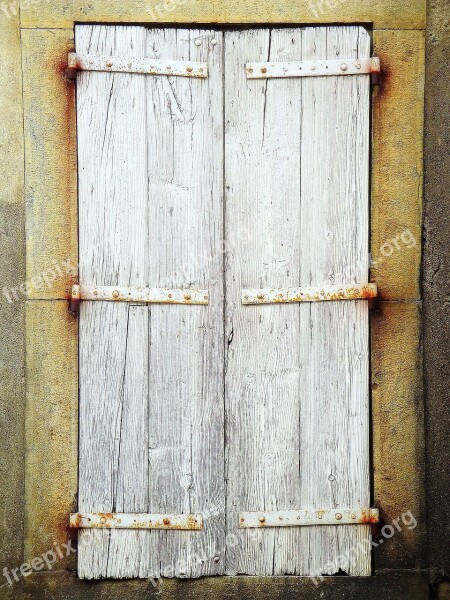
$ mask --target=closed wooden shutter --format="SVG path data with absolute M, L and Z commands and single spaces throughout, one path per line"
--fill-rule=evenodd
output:
M 370 505 L 369 448 L 369 337 L 367 300 L 244 305 L 243 290 L 365 284 L 368 276 L 369 75 L 249 79 L 247 63 L 370 58 L 370 37 L 362 27 L 316 27 L 219 31 L 182 28 L 77 25 L 76 52 L 99 58 L 164 61 L 167 70 L 208 67 L 199 77 L 82 70 L 77 77 L 80 286 L 101 289 L 157 288 L 189 296 L 184 304 L 125 301 L 82 299 L 80 310 L 80 379 L 79 514 L 96 514 L 110 524 L 111 514 L 201 516 L 203 529 L 81 528 L 79 537 L 78 570 L 80 578 L 189 577 L 222 574 L 281 575 L 331 573 L 337 560 L 350 575 L 370 575 L 369 526 L 364 524 L 246 528 L 240 521 L 240 513 L 313 509 L 367 509 Z M 192 304 L 192 293 L 205 293 L 205 304 Z
M 229 235 L 244 222 L 251 232 L 245 242 L 230 248 L 226 271 L 226 309 L 227 331 L 233 330 L 233 343 L 228 347 L 226 384 L 228 512 L 227 531 L 234 531 L 242 506 L 250 511 L 369 506 L 368 320 L 367 301 L 278 304 L 249 307 L 239 303 L 242 288 L 276 288 L 366 282 L 368 274 L 369 77 L 365 76 L 296 78 L 247 81 L 241 65 L 249 61 L 281 61 L 369 57 L 371 40 L 361 27 L 334 27 L 230 32 L 226 38 L 225 87 L 227 128 L 225 134 L 226 230 Z M 328 564 L 368 535 L 367 526 L 341 526 L 265 528 L 249 539 L 246 529 L 238 531 L 239 543 L 227 553 L 227 572 L 268 575 L 326 573 Z M 370 574 L 369 547 L 358 551 L 358 563 L 347 566 L 349 574 Z

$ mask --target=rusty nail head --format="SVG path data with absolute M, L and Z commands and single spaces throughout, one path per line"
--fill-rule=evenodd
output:
M 342 518 L 342 514 L 340 513 L 336 513 L 335 517 L 336 517 L 337 520 L 341 520 Z
M 112 61 L 107 61 L 106 64 L 107 67 L 112 67 L 113 64 Z
M 259 522 L 264 523 L 266 520 L 267 519 L 263 516 L 262 516 L 260 517 L 259 518 Z
M 118 298 L 119 296 L 119 292 L 116 290 L 114 290 L 112 294 L 113 299 L 114 298 Z
M 191 66 L 187 66 L 189 67 L 186 67 L 187 72 L 192 72 L 193 68 Z
M 261 67 L 261 72 L 264 73 L 268 72 L 267 71 L 267 70 L 264 66 L 262 69 Z
M 355 62 L 355 66 L 358 70 L 359 69 L 361 68 L 361 64 L 357 62 L 356 64 Z
M 188 293 L 187 292 L 184 296 L 184 297 L 186 300 L 190 300 L 191 299 L 191 295 Z
M 342 63 L 340 68 L 341 68 L 342 71 L 346 71 L 347 69 L 347 65 L 346 63 Z
M 163 520 L 163 524 L 166 525 L 170 525 L 170 520 L 168 518 L 164 518 Z
M 106 522 L 106 518 L 104 517 L 103 516 L 100 520 L 101 524 L 105 524 Z

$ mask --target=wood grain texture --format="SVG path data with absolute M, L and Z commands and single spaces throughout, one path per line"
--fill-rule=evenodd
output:
M 300 136 L 301 96 L 296 80 L 246 80 L 245 62 L 300 59 L 298 38 L 292 30 L 283 29 L 271 31 L 265 29 L 226 33 L 225 58 L 226 236 L 230 237 L 238 228 L 246 227 L 248 236 L 239 236 L 239 243 L 229 246 L 226 274 L 226 331 L 232 342 L 228 345 L 226 380 L 227 467 L 228 490 L 227 503 L 227 533 L 237 536 L 238 544 L 227 547 L 227 574 L 245 573 L 253 575 L 280 574 L 274 564 L 275 547 L 279 545 L 284 553 L 296 547 L 299 533 L 295 530 L 237 530 L 239 511 L 292 509 L 300 507 L 298 414 L 299 410 L 299 328 L 298 307 L 293 305 L 241 306 L 242 288 L 287 287 L 298 285 L 300 231 L 299 210 L 300 182 Z
M 87 285 L 139 285 L 167 287 L 198 287 L 210 290 L 210 306 L 165 306 L 141 307 L 104 302 L 83 302 L 80 317 L 80 442 L 79 511 L 202 513 L 206 524 L 204 532 L 156 531 L 83 531 L 80 536 L 79 575 L 86 578 L 115 577 L 199 576 L 222 572 L 221 549 L 224 545 L 223 418 L 223 394 L 222 257 L 219 243 L 222 233 L 222 35 L 185 30 L 151 30 L 139 27 L 80 26 L 76 28 L 76 50 L 110 56 L 119 55 L 181 60 L 209 61 L 211 71 L 207 81 L 113 73 L 82 73 L 78 78 L 79 196 L 80 208 L 80 282 Z M 212 36 L 219 41 L 215 46 L 208 43 Z M 201 46 L 193 44 L 200 35 Z
M 370 36 L 361 28 L 336 27 L 226 33 L 226 234 L 245 222 L 252 228 L 247 243 L 229 250 L 226 277 L 226 303 L 227 331 L 233 331 L 233 343 L 228 347 L 226 380 L 227 464 L 228 489 L 227 506 L 228 532 L 235 531 L 238 510 L 279 510 L 369 505 L 368 320 L 366 302 L 242 307 L 236 300 L 242 288 L 332 284 L 340 281 L 367 282 L 368 222 L 369 81 L 367 76 L 312 78 L 308 80 L 247 81 L 238 67 L 239 62 L 303 60 L 370 56 Z M 290 530 L 239 531 L 239 543 L 227 552 L 227 572 L 265 575 L 335 573 L 340 568 L 353 575 L 370 574 L 370 553 L 368 544 L 357 550 L 353 563 L 345 554 L 362 539 L 367 541 L 369 528 L 340 526 Z
M 209 31 L 162 29 L 149 30 L 147 45 L 148 55 L 153 58 L 208 62 L 209 78 L 204 80 L 160 77 L 148 77 L 147 104 L 150 245 L 148 253 L 153 285 L 163 287 L 189 287 L 209 290 L 209 306 L 151 306 L 150 359 L 150 485 L 149 512 L 200 513 L 204 518 L 204 530 L 200 532 L 174 531 L 154 532 L 162 576 L 193 577 L 223 573 L 224 518 L 223 437 L 223 259 L 219 243 L 223 236 L 222 213 L 223 125 L 222 102 L 222 34 Z M 216 46 L 209 42 L 216 38 Z
M 369 346 L 367 301 L 300 306 L 302 368 L 300 414 L 301 506 L 362 507 L 370 504 L 369 453 Z M 370 81 L 366 75 L 350 78 L 327 78 L 303 81 L 301 220 L 309 230 L 301 249 L 302 270 L 300 276 L 302 286 L 336 282 L 365 283 L 368 277 L 369 129 Z M 369 527 L 336 526 L 302 531 L 302 544 L 310 547 L 309 572 L 332 574 L 339 568 L 351 575 L 370 575 Z M 304 29 L 302 41 L 304 59 L 370 56 L 370 37 L 363 27 Z
M 80 535 L 79 570 L 80 577 L 195 577 L 222 573 L 260 575 L 336 573 L 340 568 L 352 575 L 370 575 L 369 527 L 352 526 L 238 530 L 238 512 L 247 511 L 366 507 L 370 505 L 368 430 L 368 318 L 366 301 L 289 305 L 242 306 L 242 289 L 366 283 L 368 272 L 369 76 L 246 80 L 245 62 L 369 57 L 370 37 L 361 27 L 266 29 L 229 32 L 131 27 L 76 26 L 77 52 L 208 62 L 209 78 L 202 80 L 109 73 L 83 73 L 78 80 L 80 239 L 80 284 L 206 288 L 209 306 L 155 305 L 150 307 L 101 302 L 82 302 L 80 326 L 80 512 L 201 513 L 205 522 L 205 531 L 85 531 Z M 227 251 L 224 271 L 222 244 L 224 230 Z
M 145 116 L 145 79 L 128 74 L 84 73 L 77 78 L 78 161 L 79 167 L 79 234 L 80 282 L 93 285 L 146 285 L 146 248 L 148 240 Z M 128 345 L 135 324 L 128 305 L 119 306 L 114 303 L 83 302 L 80 313 L 80 407 L 79 510 L 84 511 L 114 512 L 119 499 L 118 511 L 122 511 L 120 489 L 124 468 L 133 468 L 124 464 L 122 436 L 126 437 L 127 420 L 123 419 L 126 411 L 129 367 L 129 361 L 141 362 L 142 357 L 130 354 L 133 350 L 137 351 L 135 339 Z M 121 544 L 138 546 L 137 534 L 84 530 L 79 535 L 78 572 L 81 578 L 134 575 L 136 569 L 135 560 L 123 561 L 119 553 Z M 116 53 L 140 57 L 146 50 L 146 30 L 142 28 L 76 27 L 76 46 L 78 50 L 112 56 Z M 130 502 L 141 487 L 141 481 L 135 481 Z M 145 498 L 138 497 L 139 509 L 145 509 Z M 136 446 L 146 441 L 135 437 Z

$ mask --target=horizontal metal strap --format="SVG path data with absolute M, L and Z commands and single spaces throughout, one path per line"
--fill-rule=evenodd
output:
M 264 62 L 246 63 L 247 79 L 254 79 L 279 78 L 290 77 L 302 77 L 348 75 L 354 75 L 380 73 L 380 61 L 378 57 L 371 57 L 373 58 L 327 60 L 280 62 Z
M 68 58 L 68 65 L 69 69 L 89 71 L 131 73 L 153 75 L 175 76 L 199 78 L 208 78 L 208 73 L 207 64 L 203 63 L 187 61 L 179 61 L 175 60 L 171 61 L 147 58 L 125 57 L 104 57 L 81 53 L 69 53 Z
M 377 288 L 376 284 L 370 283 L 365 284 L 339 285 L 331 285 L 307 287 L 287 288 L 245 289 L 242 292 L 242 302 L 246 305 L 277 303 L 284 303 L 307 302 L 370 299 L 377 297 Z
M 379 511 L 375 508 L 360 508 L 356 509 L 317 509 L 276 511 L 244 512 L 239 514 L 239 524 L 240 528 L 285 527 L 298 526 L 331 525 L 366 524 L 379 523 Z
M 197 514 L 154 514 L 132 513 L 72 513 L 70 516 L 70 527 L 74 528 L 117 529 L 165 529 L 188 530 L 199 530 L 203 529 L 203 519 L 201 515 Z
M 171 289 L 136 287 L 112 286 L 95 286 L 73 285 L 71 302 L 83 300 L 149 303 L 174 304 L 207 305 L 209 301 L 209 296 L 208 291 L 204 290 L 184 289 Z

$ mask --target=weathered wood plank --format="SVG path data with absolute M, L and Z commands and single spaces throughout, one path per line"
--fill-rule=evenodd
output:
M 300 386 L 300 466 L 301 506 L 307 508 L 366 507 L 370 501 L 369 469 L 368 348 L 368 320 L 367 301 L 300 305 L 300 343 L 302 364 Z M 314 285 L 341 283 L 366 283 L 368 276 L 368 237 L 369 99 L 370 85 L 368 75 L 351 77 L 334 77 L 303 80 L 301 221 L 302 231 L 300 285 Z M 351 575 L 370 575 L 370 548 L 368 544 L 354 551 L 355 562 L 350 561 L 348 553 L 369 536 L 369 526 L 335 526 L 301 530 L 301 545 L 309 549 L 304 573 L 335 573 L 340 568 Z M 302 55 L 305 60 L 340 57 L 366 57 L 370 55 L 370 37 L 361 27 L 304 28 L 302 36 Z
M 127 309 L 126 343 L 121 385 L 121 412 L 116 418 L 120 418 L 117 463 L 117 470 L 114 493 L 114 512 L 135 513 L 146 512 L 148 504 L 148 480 L 149 476 L 148 453 L 148 387 L 149 315 L 147 307 L 130 305 Z M 139 575 L 138 565 L 144 560 L 145 544 L 147 531 L 125 531 L 111 530 L 110 538 L 107 576 L 115 578 L 131 577 Z
M 87 285 L 147 285 L 146 262 L 148 243 L 147 172 L 145 116 L 145 78 L 128 74 L 90 73 L 78 74 L 77 87 L 79 186 L 79 220 L 80 282 Z M 147 485 L 148 471 L 146 429 L 142 429 L 141 419 L 146 420 L 146 401 L 148 341 L 145 334 L 148 309 L 105 302 L 82 302 L 80 316 L 80 421 L 79 508 L 80 512 L 106 512 L 147 511 Z M 145 532 L 118 532 L 84 530 L 79 535 L 78 574 L 85 578 L 138 576 L 140 544 Z M 132 27 L 76 26 L 76 50 L 107 55 L 146 56 L 146 28 Z
M 204 519 L 204 530 L 151 532 L 158 538 L 157 553 L 161 563 L 161 576 L 193 577 L 223 573 L 224 522 L 223 361 L 223 262 L 220 243 L 223 235 L 222 200 L 223 176 L 222 48 L 223 36 L 219 32 L 182 29 L 153 29 L 148 34 L 148 55 L 155 58 L 207 62 L 209 76 L 206 80 L 158 77 L 148 78 L 147 97 L 150 239 L 158 241 L 149 245 L 149 270 L 153 285 L 165 287 L 191 287 L 208 290 L 209 306 L 151 306 L 150 399 L 150 512 L 200 513 Z
M 241 301 L 243 288 L 285 287 L 298 286 L 299 279 L 300 222 L 299 218 L 301 93 L 297 80 L 246 80 L 245 62 L 272 60 L 301 60 L 300 29 L 262 30 L 226 33 L 225 64 L 225 109 L 227 126 L 225 136 L 226 236 L 230 237 L 236 229 L 245 226 L 250 234 L 229 248 L 226 275 L 226 329 L 232 341 L 228 346 L 226 379 L 227 461 L 228 496 L 227 501 L 227 532 L 237 536 L 238 544 L 227 547 L 227 574 L 242 573 L 257 575 L 282 574 L 284 565 L 274 564 L 280 553 L 298 552 L 298 530 L 238 530 L 239 511 L 286 510 L 300 507 L 299 452 L 299 326 L 298 307 L 293 305 L 242 306 Z

